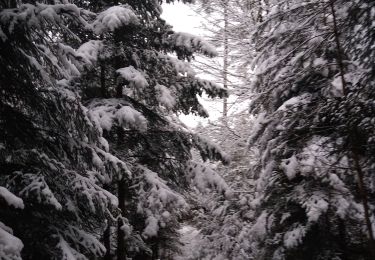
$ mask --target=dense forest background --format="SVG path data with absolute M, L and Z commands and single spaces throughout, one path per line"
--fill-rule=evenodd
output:
M 365 0 L 196 0 L 194 7 L 205 20 L 205 27 L 211 33 L 206 40 L 184 32 L 176 32 L 161 17 L 163 3 L 173 3 L 173 0 L 0 0 L 0 259 L 62 259 L 145 260 L 149 259 L 282 260 L 367 260 L 375 258 L 375 158 L 375 1 Z M 199 101 L 202 95 L 222 100 L 222 118 L 191 130 L 180 121 L 179 114 L 194 114 L 205 118 L 209 114 Z M 189 242 L 181 230 L 193 228 Z M 211 81 L 198 77 L 203 73 L 210 74 Z M 244 109 L 231 110 L 234 105 Z

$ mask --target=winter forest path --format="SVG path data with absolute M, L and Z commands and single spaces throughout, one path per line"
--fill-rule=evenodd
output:
M 179 232 L 181 235 L 180 241 L 181 243 L 181 249 L 180 247 L 181 252 L 173 257 L 173 260 L 184 260 L 197 259 L 198 256 L 194 254 L 198 254 L 198 250 L 197 250 L 200 245 L 200 243 L 201 239 L 199 234 L 199 230 L 193 226 L 186 224 L 187 225 L 183 225 Z

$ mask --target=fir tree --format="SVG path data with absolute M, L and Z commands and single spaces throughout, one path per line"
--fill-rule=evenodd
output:
M 22 259 L 85 259 L 103 256 L 105 249 L 99 240 L 103 224 L 102 219 L 108 215 L 117 214 L 117 198 L 100 187 L 111 174 L 124 174 L 128 171 L 125 164 L 104 150 L 101 136 L 94 128 L 72 85 L 68 84 L 68 79 L 79 75 L 80 63 L 74 50 L 63 39 L 75 40 L 77 36 L 65 26 L 68 22 L 82 28 L 86 25 L 87 12 L 71 4 L 25 4 L 17 0 L 17 4 L 8 4 L 1 1 L 0 80 L 1 84 L 0 115 L 1 142 L 0 162 L 1 166 L 0 187 L 1 218 L 0 237 L 0 259 L 20 259 L 22 254 Z
M 195 113 L 203 116 L 207 115 L 196 96 L 206 92 L 212 97 L 225 95 L 225 90 L 207 81 L 197 78 L 187 62 L 193 58 L 193 53 L 200 52 L 211 57 L 216 54 L 215 50 L 201 39 L 192 35 L 173 32 L 171 27 L 160 18 L 161 8 L 157 2 L 137 1 L 132 2 L 124 1 L 117 6 L 109 1 L 106 5 L 92 7 L 94 11 L 99 13 L 91 23 L 95 34 L 92 39 L 83 44 L 78 50 L 85 59 L 92 61 L 81 81 L 82 94 L 86 101 L 89 112 L 97 127 L 109 142 L 109 151 L 128 163 L 133 173 L 132 178 L 127 180 L 113 179 L 109 189 L 118 194 L 123 217 L 128 220 L 133 232 L 124 234 L 121 222 L 118 225 L 116 250 L 118 259 L 123 259 L 126 255 L 145 259 L 149 257 L 154 258 L 160 257 L 162 251 L 175 248 L 173 241 L 177 240 L 178 219 L 187 205 L 179 193 L 188 186 L 186 176 L 191 159 L 190 150 L 194 145 L 198 147 L 205 158 L 223 159 L 216 147 L 210 146 L 182 126 L 177 118 L 175 113 Z M 172 57 L 169 53 L 175 53 L 177 58 Z M 92 77 L 96 74 L 101 77 Z
M 356 27 L 356 22 L 348 23 L 346 15 L 355 14 L 350 11 L 360 7 L 370 11 L 372 7 L 348 1 L 290 1 L 286 2 L 270 1 L 270 8 L 264 22 L 258 24 L 255 35 L 258 57 L 254 62 L 258 80 L 253 85 L 257 95 L 253 102 L 251 110 L 258 115 L 258 125 L 250 139 L 250 143 L 259 147 L 261 152 L 261 159 L 258 165 L 260 174 L 257 183 L 256 206 L 257 216 L 253 229 L 254 259 L 371 259 L 372 241 L 370 202 L 368 198 L 369 191 L 365 186 L 366 180 L 370 178 L 371 170 L 366 163 L 370 158 L 365 144 L 372 134 L 359 128 L 362 122 L 367 121 L 372 106 L 361 106 L 372 99 L 370 95 L 363 95 L 361 89 L 370 94 L 370 85 L 363 86 L 361 82 L 362 78 L 355 76 L 357 71 L 352 50 L 361 45 L 353 40 L 350 31 Z
M 111 259 L 116 252 L 118 260 L 132 257 L 140 259 L 157 258 L 164 247 L 174 249 L 179 216 L 187 204 L 179 192 L 187 186 L 187 181 L 200 173 L 192 167 L 190 149 L 195 146 L 199 149 L 204 159 L 226 159 L 217 147 L 184 128 L 173 114 L 179 112 L 207 115 L 195 96 L 205 91 L 212 96 L 224 96 L 227 92 L 211 83 L 198 79 L 184 59 L 190 60 L 197 51 L 213 56 L 216 52 L 201 39 L 188 34 L 176 34 L 160 17 L 161 8 L 157 2 L 133 1 L 122 3 L 115 1 L 73 1 L 77 5 L 52 1 L 48 4 L 19 2 L 15 4 L 1 3 L 1 54 L 1 79 L 0 125 L 2 133 L 0 151 L 1 174 L 0 179 L 0 201 L 1 205 L 0 248 L 1 258 L 23 259 L 91 259 L 99 257 Z M 169 56 L 168 52 L 176 52 L 178 59 Z

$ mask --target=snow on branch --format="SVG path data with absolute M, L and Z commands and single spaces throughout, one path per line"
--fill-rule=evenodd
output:
M 113 6 L 104 11 L 99 14 L 95 20 L 92 25 L 93 27 L 93 31 L 97 34 L 101 34 L 110 31 L 112 32 L 119 28 L 123 26 L 132 25 L 138 25 L 139 23 L 138 17 L 136 15 L 129 7 L 125 6 Z
M 296 177 L 298 171 L 299 163 L 298 165 L 298 160 L 294 154 L 293 156 L 287 159 L 282 159 L 280 166 L 280 168 L 284 171 L 287 176 L 289 180 L 291 180 Z
M 78 227 L 73 226 L 69 226 L 62 235 L 70 242 L 75 245 L 76 248 L 82 247 L 87 249 L 94 255 L 98 257 L 105 255 L 106 250 L 103 244 L 101 244 L 97 238 Z M 65 250 L 66 255 L 73 254 L 71 255 L 77 256 L 77 252 L 69 246 L 69 244 L 62 238 L 60 238 L 60 244 L 59 242 L 60 249 Z M 72 259 L 77 259 L 76 257 Z
M 55 82 L 50 78 L 53 75 L 60 79 L 64 78 L 68 79 L 80 75 L 79 69 L 82 65 L 76 58 L 80 58 L 75 50 L 71 47 L 57 40 L 62 35 L 72 39 L 79 40 L 79 38 L 74 32 L 64 25 L 64 21 L 69 20 L 69 22 L 78 26 L 84 27 L 88 24 L 85 19 L 91 15 L 91 12 L 82 9 L 73 4 L 55 4 L 51 5 L 36 3 L 35 5 L 31 4 L 23 4 L 15 9 L 5 9 L 0 12 L 0 20 L 2 24 L 0 31 L 0 38 L 4 41 L 28 41 L 37 47 L 37 53 L 32 53 L 26 49 L 18 49 L 28 61 L 27 65 L 38 71 L 44 80 L 52 85 Z M 21 38 L 19 32 L 25 30 L 35 31 L 35 33 L 29 34 L 22 34 Z M 50 34 L 53 32 L 56 36 Z
M 118 201 L 117 197 L 112 194 L 94 183 L 94 181 L 87 177 L 84 177 L 77 174 L 74 179 L 70 184 L 71 188 L 75 191 L 75 194 L 79 194 L 79 198 L 77 198 L 77 201 L 83 201 L 89 208 L 94 214 L 98 209 L 105 209 L 110 207 L 108 206 L 117 207 L 118 205 Z
M 42 175 L 38 175 L 30 173 L 15 172 L 16 176 L 17 177 L 21 178 L 22 183 L 25 187 L 19 192 L 20 196 L 25 197 L 30 199 L 33 198 L 37 200 L 37 202 L 54 207 L 55 209 L 60 210 L 62 209 L 62 206 L 53 193 Z
M 213 189 L 223 193 L 226 195 L 230 195 L 230 189 L 225 180 L 210 167 L 210 165 L 191 161 L 188 164 L 188 177 L 193 184 L 202 192 L 204 192 L 208 189 Z
M 155 88 L 157 95 L 156 97 L 160 104 L 164 105 L 166 108 L 170 109 L 174 107 L 176 103 L 176 101 L 175 97 L 172 93 L 171 90 L 164 86 L 159 84 L 155 86 Z
M 77 50 L 77 56 L 82 58 L 83 62 L 86 64 L 91 65 L 91 66 L 95 64 L 98 58 L 100 52 L 103 48 L 103 42 L 99 40 L 91 40 L 81 45 Z
M 0 198 L 4 199 L 7 204 L 15 208 L 23 209 L 24 207 L 24 205 L 23 200 L 12 193 L 6 188 L 0 186 Z
M 102 171 L 99 176 L 97 176 L 100 180 L 104 182 L 104 183 L 108 181 L 109 180 L 102 179 L 106 177 L 106 176 L 109 177 L 108 174 L 109 169 L 105 166 L 111 166 L 115 173 L 117 173 L 120 179 L 124 178 L 126 173 L 128 178 L 131 178 L 131 173 L 126 163 L 115 156 L 108 152 L 109 150 L 109 145 L 106 139 L 102 138 L 100 140 L 102 144 L 103 145 L 104 145 L 106 150 L 99 149 L 97 148 L 92 150 L 92 162 L 97 168 L 98 169 Z M 107 175 L 103 175 L 103 170 L 106 174 Z
M 141 131 L 145 131 L 147 128 L 147 120 L 142 114 L 142 113 L 136 110 L 128 104 L 122 104 L 119 100 L 115 99 L 102 99 L 100 100 L 93 100 L 88 106 L 89 111 L 88 115 L 100 132 L 104 130 L 110 131 L 112 127 L 116 124 L 125 127 L 127 127 Z
M 316 192 L 305 201 L 303 205 L 306 209 L 306 214 L 310 222 L 314 222 L 318 221 L 319 217 L 325 213 L 328 209 L 329 203 L 328 204 L 329 199 L 324 193 L 316 191 Z
M 0 19 L 3 24 L 8 24 L 7 33 L 12 34 L 17 24 L 26 24 L 28 27 L 33 28 L 43 29 L 43 24 L 47 22 L 55 25 L 59 25 L 61 20 L 61 16 L 67 16 L 74 17 L 84 24 L 86 23 L 81 16 L 84 10 L 80 8 L 73 4 L 56 4 L 50 5 L 38 3 L 36 5 L 28 4 L 22 4 L 19 8 L 15 9 L 5 9 L 0 12 Z M 4 40 L 4 36 L 0 38 Z M 4 33 L 4 28 L 2 30 Z
M 186 52 L 190 53 L 199 52 L 205 55 L 210 57 L 214 57 L 218 55 L 218 54 L 214 46 L 205 41 L 200 37 L 195 36 L 191 34 L 179 32 L 180 33 L 175 33 L 171 35 L 169 41 L 171 45 L 175 48 L 178 54 Z
M 127 81 L 131 83 L 130 84 L 138 88 L 144 88 L 148 86 L 149 85 L 146 79 L 142 73 L 134 68 L 133 66 L 129 66 L 129 67 L 122 68 L 117 70 L 116 72 L 118 72 L 121 76 L 123 78 Z
M 268 126 L 270 124 L 271 120 L 266 113 L 262 112 L 257 115 L 253 123 L 251 131 L 251 135 L 249 137 L 247 141 L 247 144 L 249 147 L 255 143 L 260 137 L 261 139 L 265 130 Z
M 86 260 L 87 258 L 69 245 L 64 239 L 61 235 L 60 238 L 60 240 L 58 244 L 57 243 L 57 248 L 61 250 L 61 254 L 62 260 L 76 260 L 74 259 Z
M 166 63 L 171 65 L 174 70 L 176 74 L 180 74 L 188 76 L 193 77 L 197 74 L 196 73 L 191 66 L 190 63 L 186 62 L 170 56 L 169 55 L 159 54 L 160 58 L 164 60 Z
M 303 238 L 304 238 L 306 233 L 306 229 L 304 226 L 300 225 L 299 225 L 297 227 L 289 231 L 284 234 L 284 244 L 286 248 L 292 248 L 296 247 L 300 244 L 302 243 Z
M 295 189 L 303 207 L 305 208 L 307 217 L 310 222 L 315 222 L 319 220 L 320 216 L 327 212 L 328 207 L 334 208 L 337 215 L 343 218 L 347 215 L 350 215 L 354 218 L 363 219 L 363 210 L 354 199 L 354 194 L 350 191 L 350 187 L 344 182 L 345 177 L 347 174 L 347 169 L 350 169 L 348 157 L 344 156 L 341 158 L 334 154 L 335 149 L 335 143 L 328 138 L 319 136 L 314 136 L 306 144 L 301 153 L 297 154 L 298 164 L 298 168 L 301 175 L 308 176 L 320 181 L 324 185 L 328 185 L 332 195 L 323 191 L 321 192 L 315 191 L 307 197 L 307 193 L 304 187 L 297 186 Z M 327 172 L 321 170 L 326 168 Z
M 185 199 L 179 194 L 168 187 L 167 182 L 159 177 L 158 174 L 143 166 L 139 166 L 139 171 L 141 171 L 142 176 L 139 183 L 139 202 L 137 206 L 137 212 L 146 216 L 146 226 L 142 233 L 143 237 L 147 238 L 156 236 L 158 233 L 160 228 L 165 228 L 173 215 L 172 212 L 178 212 L 186 208 L 187 205 Z
M 1 222 L 0 223 L 0 259 L 8 260 L 21 260 L 21 250 L 22 250 L 24 246 L 21 240 L 13 235 L 13 231 L 12 229 Z
M 209 160 L 219 160 L 223 162 L 223 164 L 229 164 L 230 160 L 230 158 L 227 154 L 222 151 L 218 145 L 212 142 L 206 138 L 197 134 L 193 134 L 193 143 L 194 147 L 198 149 L 202 158 L 204 161 Z
M 221 98 L 228 97 L 228 90 L 208 80 L 201 79 L 199 78 L 195 78 L 193 85 L 195 85 L 199 88 L 203 89 L 207 94 L 210 98 L 220 97 Z
M 277 110 L 279 111 L 283 111 L 292 110 L 293 108 L 297 108 L 297 109 L 301 106 L 310 103 L 312 98 L 311 95 L 312 94 L 306 93 L 301 95 L 293 97 L 284 102 Z

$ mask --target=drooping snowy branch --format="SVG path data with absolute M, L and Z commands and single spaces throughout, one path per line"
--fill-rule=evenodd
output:
M 128 127 L 143 131 L 147 130 L 147 119 L 138 111 L 133 108 L 128 104 L 119 105 L 116 99 L 109 99 L 105 100 L 94 100 L 88 105 L 89 111 L 89 115 L 91 119 L 95 124 L 99 131 L 105 130 L 110 131 L 112 127 L 116 124 L 124 127 Z
M 172 34 L 169 38 L 169 43 L 176 51 L 178 56 L 185 52 L 192 53 L 197 52 L 201 52 L 201 53 L 210 57 L 213 57 L 217 55 L 217 52 L 213 46 L 199 37 L 188 33 L 184 33 L 180 32 L 181 33 L 176 33 Z
M 145 216 L 146 220 L 146 226 L 143 231 L 142 235 L 146 238 L 153 237 L 157 235 L 160 228 L 164 228 L 171 220 L 174 214 L 181 211 L 187 207 L 185 199 L 179 194 L 168 187 L 167 182 L 159 177 L 158 174 L 144 167 L 139 166 L 142 175 L 139 184 L 140 186 L 138 191 L 138 195 L 140 199 L 137 206 L 137 211 Z
M 119 28 L 123 26 L 132 25 L 138 25 L 139 21 L 137 16 L 132 9 L 127 6 L 113 6 L 100 13 L 92 24 L 93 30 L 96 34 L 101 34 L 107 32 L 112 32 Z
M 10 260 L 21 260 L 21 252 L 24 246 L 21 240 L 13 235 L 13 231 L 12 229 L 1 222 L 0 223 L 0 257 L 1 259 Z

